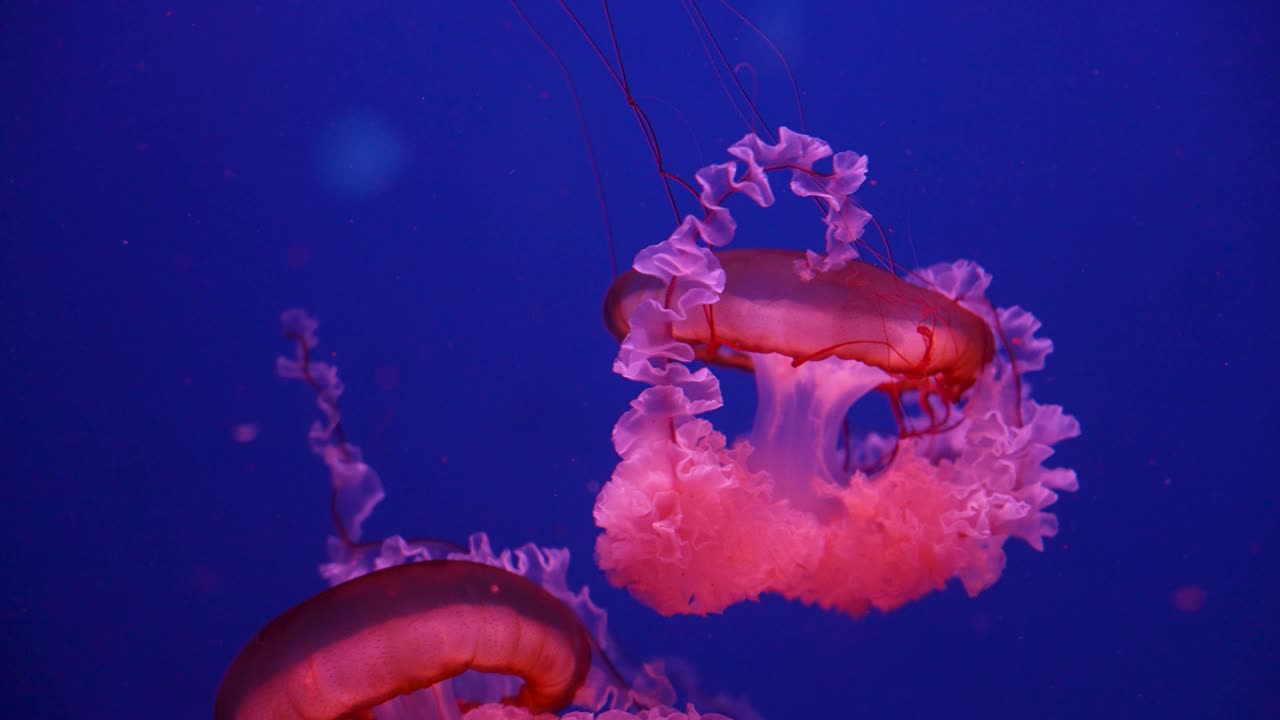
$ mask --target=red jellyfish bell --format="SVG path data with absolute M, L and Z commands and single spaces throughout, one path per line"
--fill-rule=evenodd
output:
M 826 272 L 802 274 L 796 270 L 808 263 L 801 251 L 754 249 L 720 251 L 716 256 L 726 279 L 720 298 L 706 309 L 672 323 L 672 337 L 690 345 L 700 361 L 752 369 L 752 355 L 777 353 L 791 358 L 793 366 L 834 356 L 883 369 L 891 375 L 922 385 L 934 380 L 957 395 L 971 385 L 994 355 L 993 336 L 982 319 L 932 290 L 912 284 L 894 274 L 865 263 L 852 262 Z M 627 337 L 631 313 L 645 300 L 661 301 L 668 285 L 656 277 L 632 270 L 619 277 L 611 287 L 605 303 L 607 325 L 620 341 Z
M 832 156 L 826 142 L 782 129 L 774 146 L 750 134 L 729 149 L 735 160 L 698 171 L 703 217 L 688 216 L 670 238 L 638 253 L 632 271 L 615 282 L 606 301 L 606 320 L 622 343 L 614 371 L 648 385 L 618 422 L 613 439 L 622 460 L 596 501 L 597 560 L 612 580 L 664 614 L 714 612 L 767 591 L 859 615 L 871 607 L 889 610 L 958 578 L 972 595 L 995 582 L 1004 567 L 1003 541 L 1018 536 L 1037 548 L 1056 531 L 1056 518 L 1042 510 L 1077 483 L 1071 470 L 1043 468 L 1054 443 L 1079 433 L 1077 423 L 1057 407 L 1037 405 L 1023 389 L 1018 373 L 1041 369 L 1052 343 L 1033 337 L 1039 321 L 1019 308 L 996 310 L 984 297 L 990 277 L 970 262 L 933 266 L 903 278 L 858 261 L 854 247 L 869 217 L 850 197 L 865 178 L 866 158 L 846 151 L 832 157 L 832 173 L 814 171 L 814 162 Z M 827 253 L 756 250 L 711 252 L 731 241 L 736 226 L 723 202 L 740 192 L 764 207 L 774 202 L 767 172 L 792 170 L 791 188 L 797 195 L 816 198 L 825 211 Z M 718 382 L 708 369 L 691 370 L 686 364 L 694 359 L 752 369 L 760 394 L 753 430 L 731 446 L 700 414 L 722 405 Z M 849 406 L 877 387 L 891 392 L 903 429 L 899 438 L 849 437 L 844 431 Z M 1004 337 L 1013 356 L 997 352 L 996 336 Z M 878 465 L 872 474 L 849 468 Z
M 519 676 L 525 681 L 518 694 L 503 701 L 539 714 L 567 706 L 584 682 L 591 664 L 592 649 L 586 629 L 571 609 L 534 582 L 497 567 L 467 561 L 439 560 L 395 566 L 364 575 L 326 590 L 275 618 L 251 640 L 230 666 L 217 694 L 214 717 L 218 720 L 290 719 L 317 720 L 372 716 L 372 709 L 398 696 L 426 688 L 470 670 Z

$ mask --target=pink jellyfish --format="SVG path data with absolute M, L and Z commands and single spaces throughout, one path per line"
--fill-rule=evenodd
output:
M 467 548 L 438 540 L 407 540 L 396 535 L 379 542 L 360 542 L 361 525 L 384 495 L 380 478 L 345 437 L 337 404 L 343 388 L 334 365 L 312 360 L 317 321 L 298 309 L 283 314 L 286 336 L 296 343 L 297 356 L 276 361 L 279 375 L 305 381 L 315 392 L 324 419 L 313 424 L 309 434 L 312 449 L 328 465 L 332 487 L 331 510 L 337 535 L 329 540 L 330 561 L 320 566 L 321 574 L 334 585 L 275 617 L 247 643 L 230 665 L 216 694 L 214 716 L 218 720 L 323 720 L 383 718 L 445 720 L 520 720 L 578 706 L 572 717 L 659 720 L 727 720 L 725 716 L 671 708 L 676 693 L 657 663 L 629 670 L 606 654 L 613 643 L 606 630 L 606 614 L 592 602 L 586 587 L 574 592 L 567 587 L 569 551 L 528 545 L 495 553 L 484 533 L 473 534 Z
M 856 247 L 869 216 L 851 197 L 866 177 L 866 157 L 848 151 L 833 155 L 826 142 L 782 128 L 776 145 L 749 134 L 728 149 L 734 159 L 697 172 L 703 216 L 687 216 L 669 239 L 642 250 L 606 296 L 605 320 L 622 342 L 614 371 L 647 385 L 614 427 L 613 440 L 621 461 L 596 500 L 597 561 L 611 579 L 662 614 L 716 612 L 768 592 L 857 615 L 873 607 L 887 611 L 958 579 L 972 596 L 996 582 L 1004 566 L 1003 542 L 1017 536 L 1037 549 L 1057 531 L 1056 518 L 1043 510 L 1078 485 L 1073 471 L 1043 467 L 1056 442 L 1079 434 L 1077 422 L 1058 407 L 1034 403 L 1021 377 L 1042 367 L 1053 345 L 1033 335 L 1041 323 L 1021 308 L 996 309 L 984 296 L 991 277 L 970 261 L 937 265 L 900 276 L 859 261 Z M 826 251 L 724 250 L 737 226 L 724 201 L 740 193 L 764 207 L 775 201 L 767 174 L 790 169 L 792 192 L 816 200 L 825 213 Z M 753 429 L 732 444 L 700 415 L 723 404 L 717 379 L 707 367 L 691 369 L 693 361 L 749 369 L 757 381 L 758 399 Z M 846 418 L 851 405 L 875 389 L 889 394 L 901 428 L 898 438 L 848 433 Z M 813 164 L 829 157 L 832 171 L 820 173 Z
M 449 559 L 399 565 L 370 573 L 322 592 L 273 619 L 242 651 L 228 670 L 218 695 L 214 718 L 339 718 L 366 713 L 398 696 L 435 685 L 470 670 L 519 676 L 525 681 L 519 693 L 502 701 L 537 713 L 564 708 L 584 684 L 593 653 L 586 629 L 572 611 L 540 586 L 514 573 L 484 564 Z

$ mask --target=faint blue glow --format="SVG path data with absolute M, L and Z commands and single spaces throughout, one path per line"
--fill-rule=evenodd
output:
M 405 143 L 400 132 L 378 113 L 363 109 L 350 111 L 338 117 L 320 136 L 317 148 L 317 165 L 320 181 L 337 192 L 356 195 L 368 195 L 383 191 L 392 186 L 406 163 L 407 155 Z

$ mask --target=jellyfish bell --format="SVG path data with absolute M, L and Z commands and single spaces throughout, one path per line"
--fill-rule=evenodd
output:
M 218 720 L 278 719 L 331 720 L 347 717 L 372 717 L 372 709 L 399 696 L 436 685 L 470 670 L 519 676 L 525 681 L 519 692 L 502 702 L 537 713 L 558 710 L 568 705 L 585 681 L 593 655 L 588 633 L 575 613 L 536 583 L 506 570 L 479 563 L 453 560 L 439 560 L 388 567 L 337 585 L 288 610 L 267 624 L 242 650 L 228 669 L 217 694 L 214 716 Z
M 859 361 L 905 379 L 941 378 L 944 385 L 959 393 L 971 386 L 995 352 L 992 334 L 986 323 L 951 299 L 873 265 L 859 262 L 807 277 L 796 269 L 806 262 L 804 251 L 776 249 L 726 249 L 716 254 L 725 275 L 725 286 L 718 300 L 703 313 L 695 313 L 672 324 L 672 337 L 693 347 L 697 359 L 708 364 L 751 369 L 753 354 L 780 354 L 791 358 L 793 365 L 835 357 Z M 631 269 L 612 282 L 605 300 L 605 321 L 611 333 L 621 342 L 630 330 L 629 316 L 641 302 L 660 299 L 669 289 L 661 279 Z

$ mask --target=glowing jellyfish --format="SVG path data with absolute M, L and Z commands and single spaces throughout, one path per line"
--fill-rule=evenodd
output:
M 641 251 L 607 296 L 605 319 L 622 341 L 614 371 L 647 385 L 614 428 L 614 444 L 622 460 L 596 500 L 597 560 L 612 580 L 663 614 L 713 612 L 771 592 L 856 615 L 872 607 L 889 610 L 958 579 L 972 595 L 996 582 L 1004 566 L 1003 542 L 1017 536 L 1039 550 L 1058 527 L 1045 508 L 1077 485 L 1074 471 L 1043 467 L 1055 443 L 1078 434 L 1078 424 L 1059 407 L 1036 404 L 1021 381 L 1022 374 L 1041 369 L 1052 343 L 1034 336 L 1040 322 L 1018 307 L 997 310 L 984 296 L 991 277 L 970 262 L 936 265 L 901 277 L 860 262 L 855 247 L 870 216 L 850 198 L 866 177 L 866 158 L 848 151 L 833 155 L 827 143 L 783 128 L 775 145 L 749 134 L 728 150 L 735 159 L 697 172 L 703 217 L 688 216 L 668 239 Z M 713 252 L 730 242 L 737 225 L 723 203 L 739 193 L 766 207 L 774 200 L 767 173 L 790 169 L 793 193 L 820 201 L 826 227 L 826 253 L 759 250 Z M 759 389 L 757 410 L 751 434 L 731 445 L 700 414 L 722 406 L 718 381 L 708 368 L 687 367 L 692 360 L 752 369 Z M 843 433 L 849 406 L 877 388 L 890 393 L 902 430 L 898 438 Z M 814 170 L 814 163 L 831 157 L 831 172 Z
M 633 668 L 608 654 L 612 645 L 605 612 L 593 603 L 586 588 L 571 592 L 567 583 L 569 551 L 528 545 L 495 553 L 483 532 L 472 535 L 466 547 L 438 540 L 407 540 L 397 535 L 378 542 L 360 542 L 361 525 L 384 495 L 379 477 L 344 436 L 337 400 L 344 388 L 333 365 L 312 360 L 317 322 L 301 310 L 283 314 L 284 333 L 296 344 L 296 357 L 277 359 L 278 374 L 306 382 L 315 393 L 324 419 L 315 423 L 309 433 L 312 449 L 329 467 L 335 536 L 329 542 L 329 561 L 319 571 L 333 586 L 275 617 L 241 650 L 227 671 L 216 695 L 214 715 L 217 720 L 335 720 L 342 718 L 418 720 L 518 720 L 578 706 L 568 717 L 664 720 L 729 720 L 721 715 L 671 708 L 677 694 L 657 662 Z
M 396 697 L 426 688 L 470 670 L 519 676 L 525 683 L 517 694 L 502 701 L 537 713 L 566 707 L 583 684 L 591 662 L 591 645 L 585 628 L 571 610 L 538 585 L 511 572 L 479 563 L 442 560 L 408 564 L 380 570 L 334 587 L 298 605 L 271 621 L 244 649 L 230 667 L 219 692 L 215 718 L 338 718 L 366 712 Z

